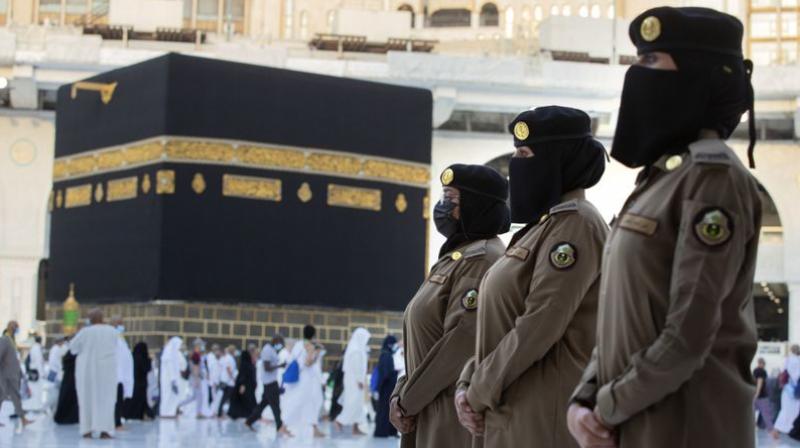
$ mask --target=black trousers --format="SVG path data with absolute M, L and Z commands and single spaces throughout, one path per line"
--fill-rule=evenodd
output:
M 264 387 L 261 400 L 251 415 L 247 418 L 246 422 L 249 426 L 260 419 L 262 413 L 268 404 L 269 405 L 275 417 L 276 429 L 280 430 L 283 425 L 281 418 L 280 403 L 280 389 L 277 381 L 264 385 Z
M 234 386 L 222 385 L 223 395 L 219 405 L 218 413 L 218 417 L 223 417 L 223 409 L 225 404 L 230 402 L 234 392 L 235 388 Z
M 123 395 L 124 391 L 122 383 L 118 383 L 117 392 L 114 415 L 115 417 L 115 427 L 119 427 L 122 426 L 122 419 L 123 399 L 124 401 Z

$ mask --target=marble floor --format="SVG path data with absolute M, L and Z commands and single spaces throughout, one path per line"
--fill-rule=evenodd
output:
M 21 432 L 15 430 L 9 425 L 7 420 L 3 422 L 6 426 L 0 428 L 0 447 L 27 448 L 86 448 L 98 446 L 164 448 L 180 447 L 199 448 L 338 448 L 392 448 L 400 446 L 397 439 L 381 440 L 366 436 L 356 437 L 345 434 L 331 434 L 332 428 L 325 423 L 321 428 L 329 434 L 323 439 L 314 439 L 310 434 L 300 435 L 292 439 L 276 438 L 275 430 L 267 425 L 261 425 L 258 432 L 254 433 L 245 428 L 241 422 L 185 419 L 175 420 L 163 420 L 152 422 L 132 422 L 127 425 L 125 430 L 117 433 L 115 440 L 86 440 L 79 437 L 78 426 L 57 426 L 44 416 L 39 416 L 39 420 Z M 772 441 L 767 434 L 760 432 L 758 448 L 791 448 L 800 447 L 800 443 L 785 437 L 778 441 Z

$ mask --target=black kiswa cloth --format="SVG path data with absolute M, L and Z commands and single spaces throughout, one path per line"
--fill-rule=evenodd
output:
M 508 231 L 510 224 L 508 207 L 506 203 L 508 196 L 508 184 L 501 174 L 489 167 L 481 165 L 472 165 L 454 164 L 447 168 L 441 176 L 443 185 L 459 189 L 460 195 L 460 215 L 459 224 L 461 231 L 449 237 L 440 250 L 439 257 L 469 242 L 484 239 L 489 239 Z
M 736 17 L 707 8 L 689 7 L 678 8 L 660 7 L 646 11 L 633 20 L 629 29 L 630 37 L 640 55 L 653 52 L 666 52 L 672 56 L 678 68 L 677 79 L 671 81 L 680 92 L 668 94 L 669 84 L 638 86 L 641 91 L 660 91 L 665 100 L 671 100 L 672 106 L 650 104 L 661 115 L 661 119 L 645 120 L 640 117 L 643 108 L 638 105 L 630 104 L 630 126 L 617 127 L 628 146 L 641 148 L 615 148 L 626 165 L 652 163 L 665 153 L 682 153 L 688 144 L 697 139 L 700 129 L 710 129 L 718 132 L 722 139 L 727 139 L 737 126 L 743 113 L 748 112 L 749 130 L 748 162 L 751 168 L 755 168 L 754 151 L 756 140 L 754 102 L 754 94 L 751 80 L 753 65 L 751 61 L 743 59 L 742 40 L 744 27 Z M 626 82 L 620 113 L 620 121 L 626 121 L 626 89 L 635 90 L 634 82 Z M 629 92 L 629 103 L 635 103 L 640 94 Z M 672 122 L 676 134 L 670 137 L 665 129 Z M 624 156 L 627 151 L 647 152 L 636 157 Z M 636 83 L 647 83 L 646 76 L 640 76 Z M 666 135 L 656 136 L 653 127 L 659 127 L 659 132 Z M 649 152 L 647 139 L 652 141 Z M 682 116 L 694 113 L 694 117 Z M 659 144 L 665 147 L 655 149 Z M 633 66 L 629 72 L 637 70 Z

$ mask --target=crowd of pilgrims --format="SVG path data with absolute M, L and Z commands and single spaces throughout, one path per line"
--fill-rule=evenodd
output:
M 315 326 L 304 326 L 302 340 L 290 341 L 288 347 L 282 336 L 276 335 L 262 347 L 250 345 L 241 349 L 231 345 L 224 348 L 195 338 L 189 350 L 181 337 L 172 337 L 159 352 L 152 354 L 146 342 L 137 342 L 131 351 L 124 337 L 125 329 L 119 317 L 106 324 L 100 310 L 91 310 L 88 322 L 75 336 L 56 340 L 46 354 L 37 335 L 24 357 L 16 348 L 17 323 L 12 321 L 4 331 L 0 347 L 9 346 L 17 353 L 0 364 L 0 372 L 20 372 L 14 388 L 0 388 L 0 404 L 7 399 L 14 407 L 13 419 L 19 418 L 23 427 L 39 418 L 51 418 L 59 425 L 80 424 L 81 436 L 108 439 L 129 420 L 175 419 L 190 413 L 196 419 L 231 419 L 240 421 L 253 432 L 259 423 L 274 424 L 278 436 L 291 437 L 307 429 L 316 437 L 326 437 L 317 425 L 324 420 L 331 421 L 336 431 L 362 437 L 369 421 L 374 421 L 374 437 L 397 437 L 397 431 L 389 422 L 389 400 L 399 374 L 403 373 L 402 344 L 392 335 L 386 336 L 374 367 L 368 372 L 370 333 L 364 328 L 355 328 L 341 359 L 330 372 L 323 374 L 323 360 L 327 350 L 317 341 Z

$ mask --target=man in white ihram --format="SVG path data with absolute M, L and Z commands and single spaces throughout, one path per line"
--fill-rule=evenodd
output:
M 113 327 L 103 323 L 103 313 L 98 309 L 93 309 L 89 313 L 90 326 L 83 328 L 69 343 L 70 351 L 77 356 L 75 377 L 79 408 L 80 431 L 84 438 L 91 438 L 94 433 L 99 433 L 101 439 L 110 439 L 114 426 L 114 412 L 118 380 L 117 371 L 117 355 L 118 331 Z

